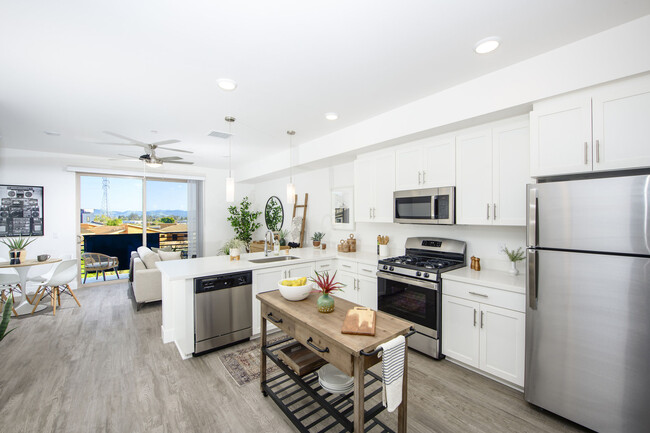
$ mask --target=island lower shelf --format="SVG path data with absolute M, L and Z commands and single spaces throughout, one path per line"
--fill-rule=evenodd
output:
M 306 433 L 334 431 L 339 432 L 354 432 L 354 404 L 353 399 L 354 391 L 338 395 L 330 394 L 320 386 L 317 372 L 313 372 L 301 377 L 296 374 L 278 358 L 278 351 L 295 341 L 291 336 L 263 347 L 262 352 L 283 372 L 261 383 L 264 395 L 270 396 L 273 400 L 299 431 Z M 364 410 L 365 416 L 364 432 L 395 432 L 375 417 L 385 409 L 381 401 L 382 383 L 381 377 L 367 369 L 364 373 L 364 386 L 365 390 L 364 403 L 368 403 L 373 406 L 368 410 Z

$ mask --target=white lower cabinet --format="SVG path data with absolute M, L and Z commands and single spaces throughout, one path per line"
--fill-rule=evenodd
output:
M 346 285 L 342 291 L 335 292 L 335 296 L 361 305 L 377 311 L 377 280 L 373 272 L 372 276 L 368 275 L 367 269 L 374 269 L 374 266 L 359 264 L 355 266 L 356 272 L 349 270 L 342 265 L 351 265 L 346 261 L 339 264 L 339 270 L 337 274 L 337 280 Z
M 313 273 L 314 263 L 304 263 L 302 264 L 276 267 L 253 271 L 253 299 L 252 303 L 253 307 L 252 326 L 252 334 L 257 336 L 260 332 L 261 320 L 260 316 L 261 312 L 260 302 L 257 300 L 256 295 L 268 291 L 277 290 L 277 285 L 280 280 L 291 278 L 307 277 L 311 277 Z M 278 329 L 273 324 L 267 321 L 267 331 Z
M 443 293 L 443 305 L 442 352 L 448 357 L 520 386 L 524 386 L 525 324 L 525 316 L 524 312 L 489 304 L 492 302 L 503 302 L 506 306 L 519 309 L 520 300 L 524 295 L 481 286 L 450 281 L 445 281 L 445 289 L 449 288 L 453 295 Z M 469 293 L 467 297 L 453 296 L 462 294 Z M 480 297 L 481 301 L 476 300 L 472 297 Z

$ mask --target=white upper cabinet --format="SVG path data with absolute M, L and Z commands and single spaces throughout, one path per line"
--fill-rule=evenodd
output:
M 493 154 L 493 199 L 492 218 L 493 224 L 504 225 L 526 225 L 526 185 L 533 182 L 529 174 L 529 122 L 526 120 L 494 128 L 492 134 L 493 142 L 492 146 Z
M 593 141 L 594 145 L 593 164 L 594 170 L 614 170 L 630 168 L 646 167 L 650 166 L 650 76 L 646 76 L 639 79 L 629 80 L 606 86 L 594 92 L 593 97 Z
M 396 151 L 396 173 L 395 190 L 404 190 L 450 186 L 455 186 L 455 147 L 453 137 L 439 138 L 420 140 Z
M 536 177 L 588 172 L 637 168 L 650 166 L 650 114 L 650 75 L 647 75 L 536 103 L 530 115 L 531 144 L 530 163 L 531 176 Z
M 354 163 L 355 191 L 355 222 L 392 222 L 393 192 L 395 188 L 395 153 L 391 151 L 358 158 Z
M 528 122 L 524 119 L 517 119 L 488 129 L 479 130 L 457 135 L 456 140 L 456 215 L 458 224 L 489 225 L 525 225 L 525 206 L 526 184 L 530 182 L 529 169 L 529 133 Z
M 457 179 L 456 184 L 457 188 L 456 195 L 456 216 L 458 224 L 491 224 L 492 200 L 492 129 L 488 129 L 456 136 L 457 156 L 457 165 L 456 169 Z
M 591 155 L 591 101 L 588 96 L 582 94 L 566 96 L 535 105 L 534 109 L 530 114 L 530 168 L 531 176 L 555 175 L 559 174 L 588 172 L 592 170 Z

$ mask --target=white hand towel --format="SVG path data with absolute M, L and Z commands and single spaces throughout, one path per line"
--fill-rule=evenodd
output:
M 382 363 L 383 386 L 382 399 L 384 405 L 389 412 L 393 412 L 400 404 L 402 400 L 402 386 L 404 369 L 405 341 L 405 336 L 399 336 L 379 346 L 384 350 L 377 355 L 383 358 Z

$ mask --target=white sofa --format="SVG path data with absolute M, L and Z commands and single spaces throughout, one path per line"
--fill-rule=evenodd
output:
M 154 264 L 158 261 L 177 260 L 181 259 L 181 252 L 161 251 L 163 250 L 153 251 L 146 247 L 140 246 L 136 252 L 131 253 L 131 272 L 130 279 L 138 311 L 145 302 L 159 301 L 162 297 L 161 280 L 161 276 L 160 272 Z

